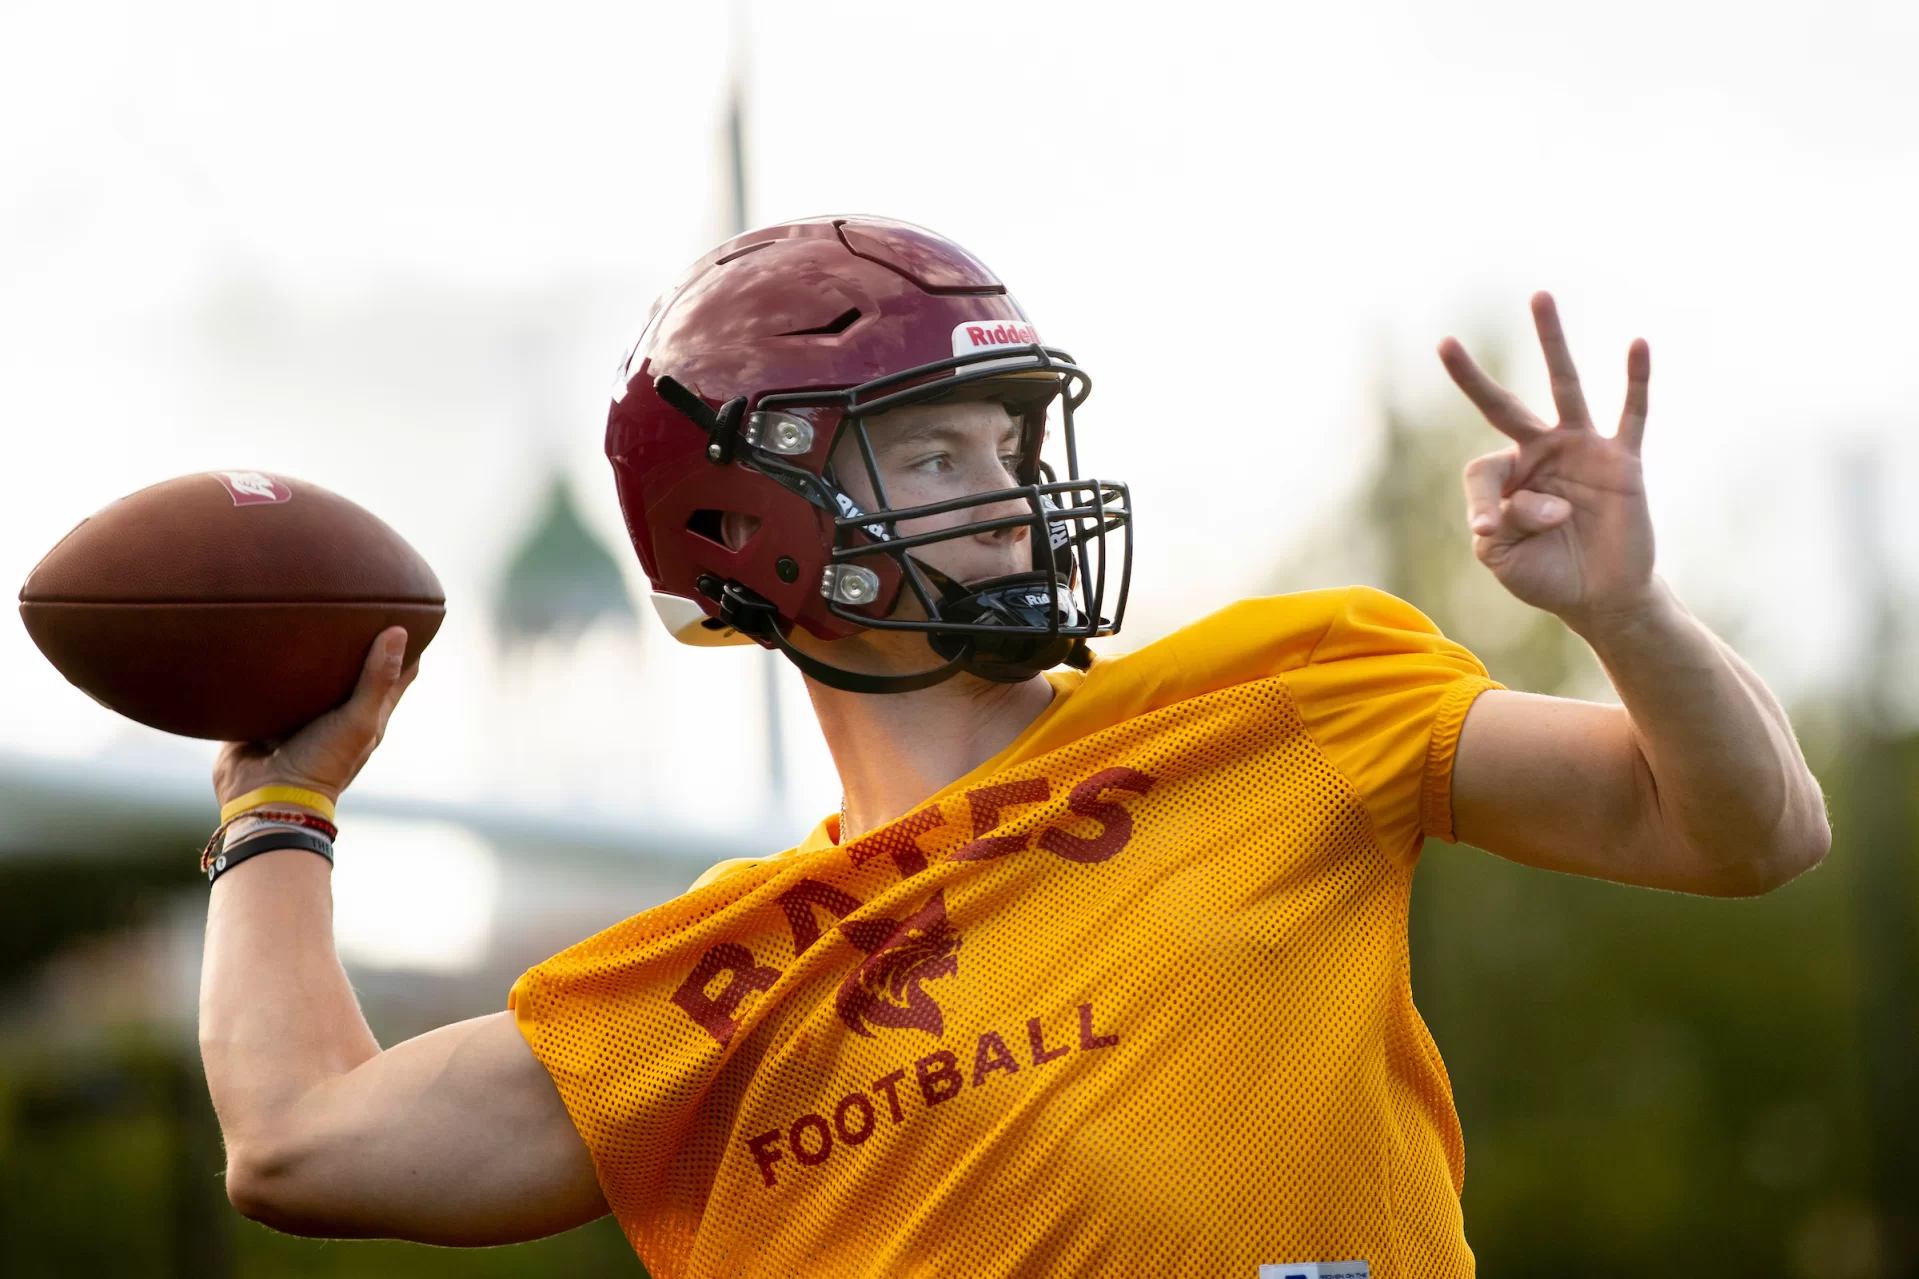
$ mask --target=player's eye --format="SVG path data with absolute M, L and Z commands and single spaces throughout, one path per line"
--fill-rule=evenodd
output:
M 951 458 L 949 453 L 941 452 L 918 459 L 910 465 L 910 469 L 930 474 L 942 473 L 951 469 Z

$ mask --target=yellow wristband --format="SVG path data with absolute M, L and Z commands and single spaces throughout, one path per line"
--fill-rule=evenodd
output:
M 230 822 L 246 811 L 269 803 L 294 803 L 312 809 L 329 822 L 335 821 L 336 814 L 334 802 L 320 792 L 291 786 L 266 786 L 247 793 L 225 804 L 220 811 L 221 823 Z

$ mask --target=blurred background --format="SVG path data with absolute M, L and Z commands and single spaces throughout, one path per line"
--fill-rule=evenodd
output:
M 1125 649 L 1245 594 L 1368 581 L 1416 602 L 1514 688 L 1608 698 L 1590 654 L 1554 620 L 1510 602 L 1470 556 L 1456 483 L 1463 462 L 1502 443 L 1446 384 L 1431 348 L 1453 332 L 1540 406 L 1548 401 L 1524 306 L 1532 288 L 1555 289 L 1598 415 L 1619 400 L 1629 338 L 1649 337 L 1656 367 L 1646 460 L 1665 576 L 1781 693 L 1831 799 L 1836 845 L 1823 867 L 1762 901 L 1708 902 L 1552 876 L 1436 844 L 1420 866 L 1412 919 L 1416 994 L 1449 1064 L 1468 1143 L 1467 1232 L 1487 1275 L 1670 1273 L 1871 1279 L 1919 1274 L 1919 451 L 1911 299 L 1919 285 L 1919 11 L 1909 4 L 1358 2 L 1341 5 L 427 4 L 0 3 L 0 578 L 15 583 L 80 518 L 134 488 L 199 468 L 264 468 L 318 481 L 375 510 L 424 552 L 448 587 L 448 619 L 383 748 L 345 803 L 337 887 L 340 946 L 382 1041 L 500 1008 L 516 973 L 571 941 L 678 892 L 711 860 L 791 846 L 839 797 L 797 677 L 761 652 L 678 648 L 653 621 L 599 449 L 610 377 L 660 287 L 739 224 L 862 211 L 933 225 L 981 255 L 1097 380 L 1080 425 L 1090 470 L 1134 485 L 1140 550 Z M 530 1246 L 475 1252 L 284 1238 L 233 1215 L 192 1037 L 212 748 L 122 722 L 61 681 L 17 625 L 0 627 L 0 1274 L 204 1276 L 640 1274 L 610 1221 Z

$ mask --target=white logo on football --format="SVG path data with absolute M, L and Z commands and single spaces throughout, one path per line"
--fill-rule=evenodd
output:
M 260 473 L 248 471 L 229 471 L 222 473 L 228 481 L 231 488 L 238 492 L 271 500 L 278 498 L 274 481 Z

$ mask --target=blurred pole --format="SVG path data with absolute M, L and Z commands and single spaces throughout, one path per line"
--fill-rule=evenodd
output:
M 726 142 L 728 158 L 729 202 L 729 236 L 741 234 L 748 226 L 748 191 L 743 139 L 744 123 L 744 76 L 740 65 L 744 55 L 739 48 L 740 35 L 736 34 L 734 61 L 729 87 L 726 114 Z
M 732 60 L 726 109 L 725 138 L 727 155 L 725 169 L 729 183 L 727 207 L 729 237 L 741 234 L 748 228 L 749 189 L 744 144 L 745 111 L 746 5 L 743 0 L 736 0 L 733 13 Z M 780 689 L 784 660 L 777 652 L 765 651 L 761 658 L 763 673 L 762 687 L 767 739 L 766 774 L 769 806 L 777 817 L 785 817 L 788 804 L 788 786 Z
M 1866 597 L 1870 629 L 1855 696 L 1851 775 L 1853 840 L 1858 862 L 1854 875 L 1863 983 L 1861 1006 L 1872 1191 L 1882 1230 L 1883 1274 L 1889 1279 L 1919 1275 L 1919 1083 L 1919 882 L 1912 863 L 1919 854 L 1919 823 L 1915 823 L 1911 763 L 1888 709 L 1896 697 L 1898 636 L 1893 584 L 1884 558 L 1879 513 L 1879 469 L 1872 457 L 1860 453 L 1844 462 L 1842 503 L 1850 551 Z

